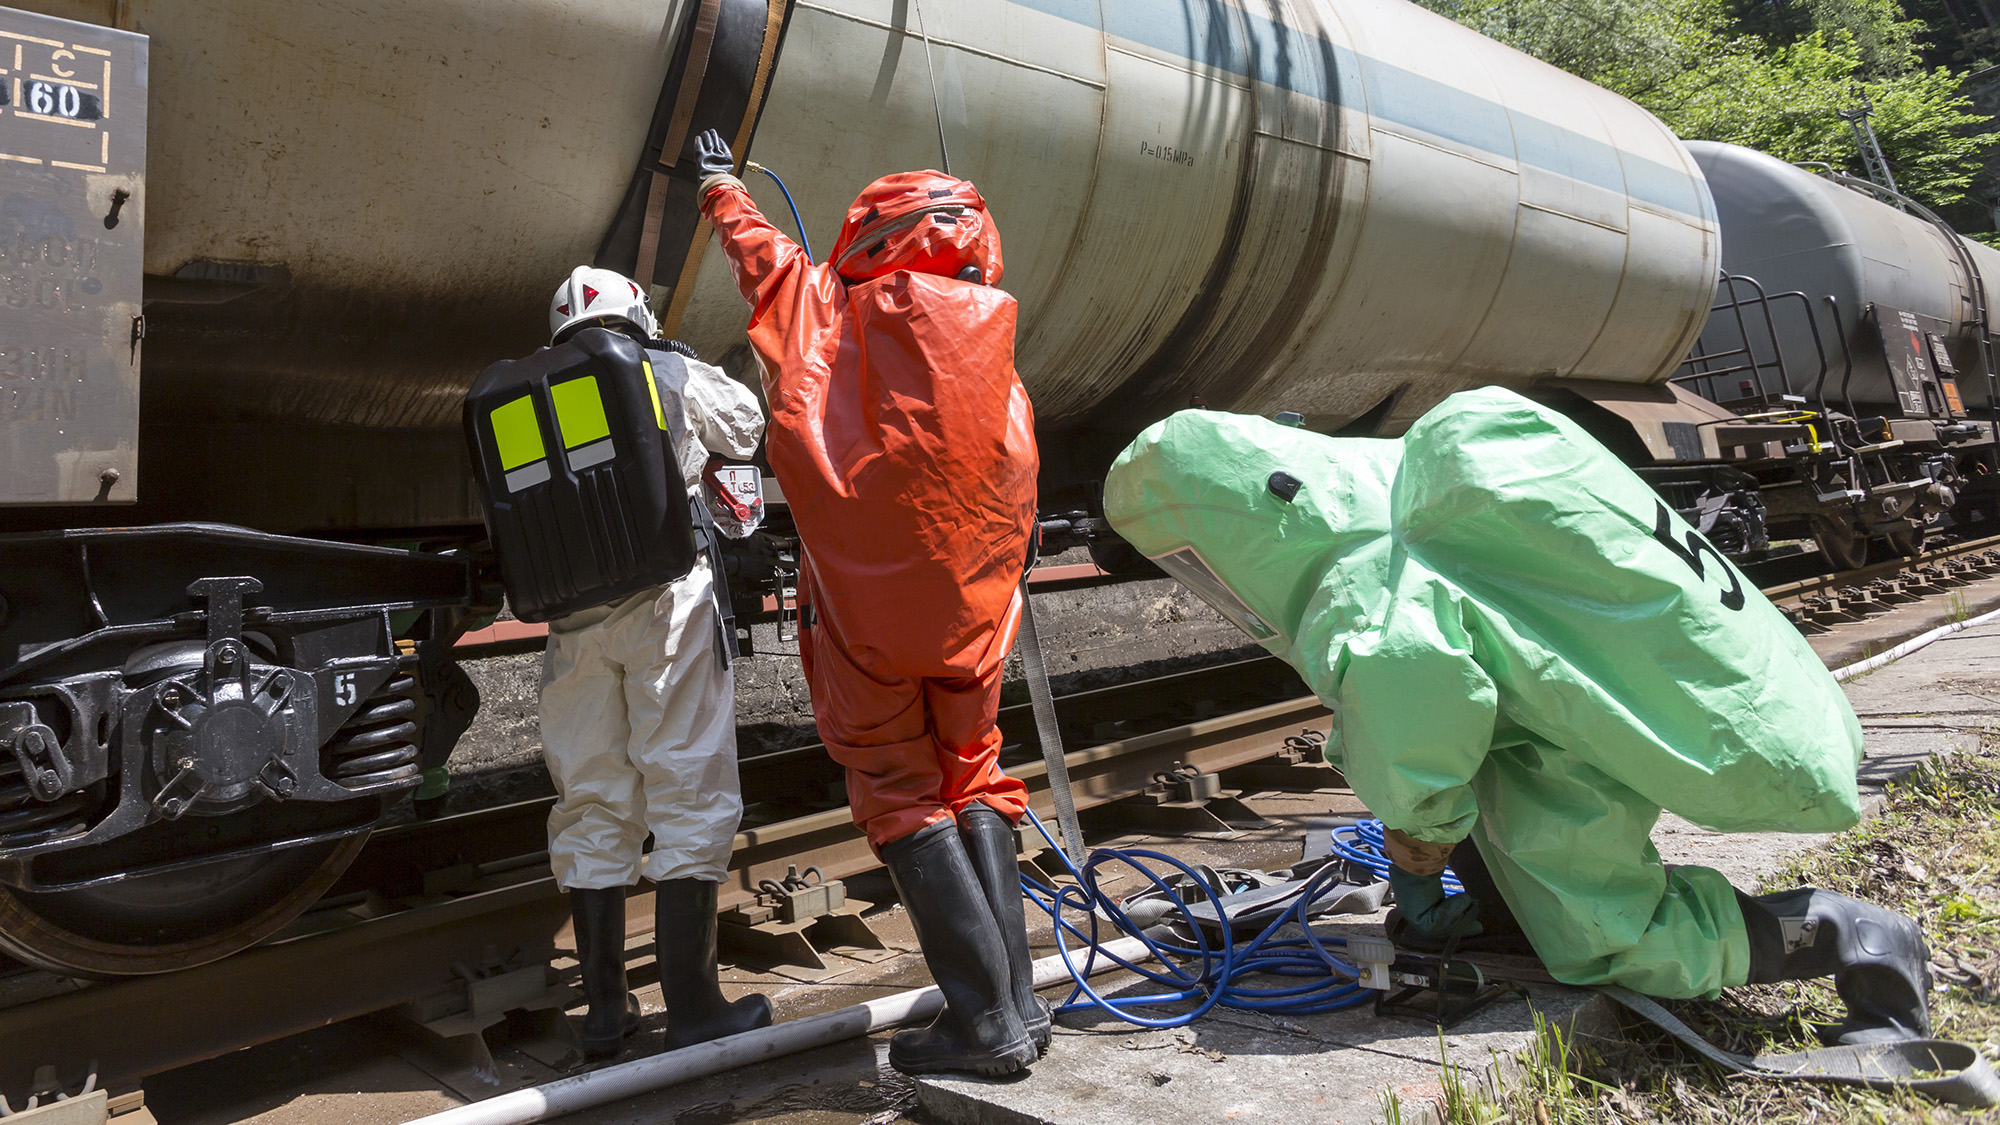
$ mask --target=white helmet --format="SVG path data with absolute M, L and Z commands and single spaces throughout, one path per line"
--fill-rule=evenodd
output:
M 649 340 L 658 334 L 658 324 L 646 295 L 636 283 L 619 272 L 579 265 L 555 293 L 551 301 L 549 316 L 552 344 L 573 327 L 602 319 L 620 321 L 637 329 Z

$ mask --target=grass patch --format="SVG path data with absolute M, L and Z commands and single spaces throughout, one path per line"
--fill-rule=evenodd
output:
M 1808 884 L 1881 904 L 1919 920 L 1932 955 L 1934 1034 L 1978 1045 L 1990 1057 L 2000 1056 L 2000 815 L 2000 746 L 1987 737 L 1976 747 L 1921 768 L 1890 789 L 1881 815 L 1789 861 L 1764 882 L 1768 891 Z M 1729 1077 L 1647 1023 L 1628 1023 L 1624 1042 L 1571 1043 L 1549 1028 L 1524 1063 L 1523 1075 L 1497 1099 L 1476 1094 L 1447 1069 L 1445 1118 L 1456 1125 L 1664 1122 L 1838 1123 L 2000 1121 L 2000 1109 L 1973 1113 L 1908 1094 Z M 1731 1052 L 1793 1051 L 1818 1046 L 1809 1022 L 1835 1022 L 1844 1010 L 1828 981 L 1735 988 L 1716 1001 L 1665 1001 L 1668 1008 L 1711 1042 Z

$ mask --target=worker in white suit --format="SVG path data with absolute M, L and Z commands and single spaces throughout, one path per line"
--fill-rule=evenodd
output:
M 716 577 L 720 567 L 710 529 L 733 538 L 748 536 L 761 517 L 761 498 L 722 486 L 712 454 L 743 460 L 755 453 L 765 424 L 753 393 L 679 344 L 663 342 L 645 294 L 630 279 L 611 271 L 579 266 L 556 292 L 549 311 L 553 346 L 587 326 L 629 334 L 645 348 L 668 430 L 695 511 L 699 554 L 689 573 L 667 585 L 551 621 L 539 700 L 545 758 L 559 796 L 549 818 L 549 858 L 559 885 L 569 892 L 588 1009 L 583 1046 L 594 1058 L 616 1054 L 639 1021 L 638 1003 L 627 989 L 624 956 L 626 890 L 643 875 L 655 883 L 657 960 L 668 1017 L 668 1050 L 765 1026 L 773 1020 L 770 1002 L 759 994 L 728 1003 L 717 986 L 717 899 L 742 811 L 738 776 L 733 672 L 734 632 Z M 655 845 L 641 856 L 649 832 Z

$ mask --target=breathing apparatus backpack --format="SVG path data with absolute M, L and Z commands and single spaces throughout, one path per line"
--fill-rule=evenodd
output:
M 511 609 L 523 621 L 539 622 L 612 601 L 686 576 L 697 555 L 687 491 L 672 455 L 668 408 L 678 411 L 680 403 L 663 404 L 645 352 L 636 341 L 603 328 L 586 328 L 565 342 L 523 359 L 497 362 L 478 376 L 467 395 L 463 420 L 490 538 L 496 549 Z

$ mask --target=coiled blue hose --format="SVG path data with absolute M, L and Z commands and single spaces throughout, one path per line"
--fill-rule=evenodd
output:
M 813 264 L 814 257 L 797 208 L 786 186 L 780 177 L 769 168 L 749 161 L 746 166 L 746 170 L 753 168 L 770 177 L 779 188 L 785 199 L 791 212 L 799 238 L 799 243 L 805 254 L 808 264 Z
M 1371 995 L 1356 983 L 1359 971 L 1327 947 L 1345 948 L 1344 939 L 1319 939 L 1303 921 L 1303 911 L 1339 873 L 1338 865 L 1329 865 L 1310 878 L 1293 906 L 1273 920 L 1251 941 L 1238 945 L 1225 920 L 1217 948 L 1188 912 L 1186 902 L 1142 859 L 1174 868 L 1198 886 L 1207 886 L 1192 868 L 1171 856 L 1153 850 L 1094 848 L 1081 870 L 1063 859 L 1077 883 L 1057 889 L 1023 875 L 1024 890 L 1053 919 L 1058 950 L 1071 974 L 1075 987 L 1057 1013 L 1093 1007 L 1144 1028 L 1172 1028 L 1190 1023 L 1217 1006 L 1299 1014 L 1333 1011 L 1365 1003 Z M 1187 923 L 1196 943 L 1191 948 L 1145 934 L 1099 886 L 1099 871 L 1107 865 L 1125 865 L 1137 871 L 1165 895 Z M 1166 991 L 1114 998 L 1098 993 L 1087 980 L 1100 956 L 1162 987 Z M 1138 936 L 1157 960 L 1157 966 L 1136 963 L 1104 952 L 1101 943 L 1119 935 Z M 1252 988 L 1238 981 L 1253 974 L 1299 978 L 1300 984 L 1271 988 Z M 1142 1009 L 1192 1004 L 1186 1011 L 1158 1016 L 1141 1014 Z M 1029 818 L 1057 855 L 1063 854 L 1039 818 L 1029 811 Z M 1089 918 L 1088 933 L 1064 916 L 1068 909 L 1082 910 Z M 1288 923 L 1300 923 L 1304 936 L 1280 939 L 1275 936 Z M 1088 956 L 1079 965 L 1072 940 L 1087 948 Z M 1100 915 L 1121 934 L 1100 934 Z M 1210 887 L 1210 895 L 1220 898 L 1224 888 Z
M 1291 906 L 1248 943 L 1237 944 L 1225 919 L 1219 947 L 1212 946 L 1183 899 L 1143 860 L 1167 865 L 1219 899 L 1227 890 L 1209 886 L 1187 863 L 1153 850 L 1094 848 L 1081 869 L 1062 858 L 1076 884 L 1054 888 L 1022 875 L 1023 890 L 1054 920 L 1057 948 L 1073 979 L 1073 992 L 1055 1011 L 1059 1013 L 1094 1008 L 1144 1028 L 1172 1028 L 1189 1024 L 1218 1006 L 1280 1014 L 1306 1015 L 1351 1008 L 1369 1002 L 1375 993 L 1358 985 L 1359 969 L 1332 951 L 1346 948 L 1346 939 L 1315 936 L 1306 916 L 1311 904 L 1342 874 L 1342 865 L 1330 862 L 1309 878 Z M 1100 890 L 1099 872 L 1109 864 L 1135 869 L 1166 897 L 1196 940 L 1192 947 L 1157 939 L 1132 922 L 1117 901 Z M 1383 826 L 1378 819 L 1334 829 L 1334 850 L 1340 857 L 1386 879 L 1389 865 L 1383 850 Z M 1107 997 L 1091 987 L 1089 978 L 1101 956 L 1165 989 L 1135 996 Z M 1118 936 L 1135 936 L 1147 945 L 1158 966 L 1132 962 L 1105 952 L 1101 944 Z M 1255 988 L 1239 982 L 1252 975 L 1298 978 L 1296 985 Z M 1026 815 L 1057 857 L 1064 854 L 1040 819 L 1031 811 Z M 1066 910 L 1080 910 L 1089 917 L 1088 933 L 1065 917 Z M 1192 1004 L 1184 1011 L 1157 1016 L 1141 1014 L 1143 1009 Z M 1275 937 L 1288 924 L 1298 925 L 1301 937 Z M 1099 933 L 1102 918 L 1119 933 Z M 1458 890 L 1458 880 L 1447 872 L 1446 887 Z M 1080 965 L 1074 953 L 1088 951 Z

